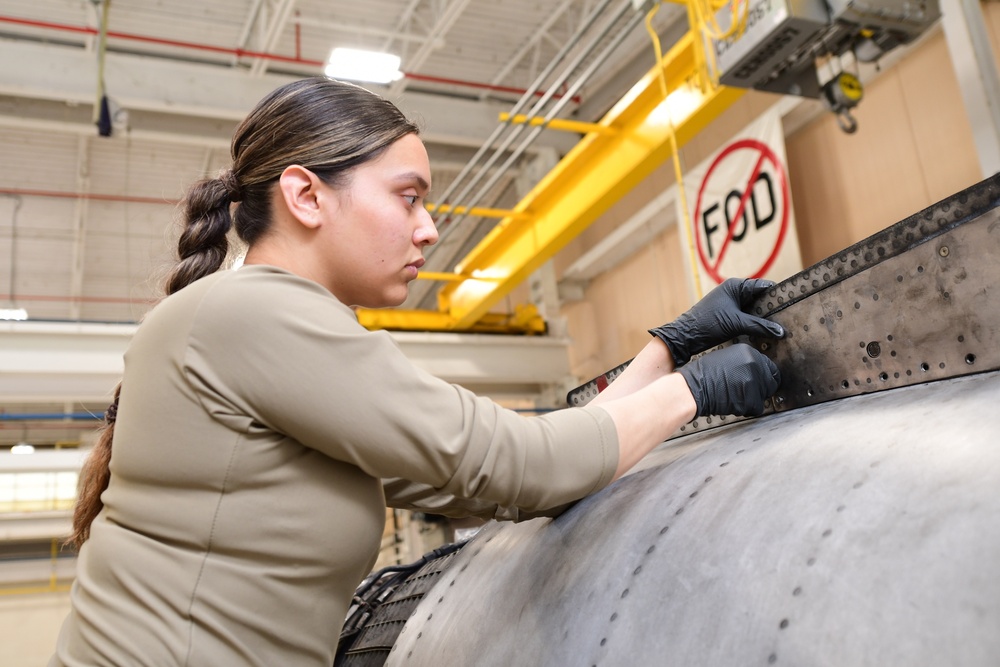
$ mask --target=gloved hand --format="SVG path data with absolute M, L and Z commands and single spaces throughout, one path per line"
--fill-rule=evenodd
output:
M 736 344 L 695 359 L 678 370 L 688 384 L 696 403 L 698 416 L 720 415 L 753 416 L 762 414 L 765 400 L 777 390 L 780 382 L 780 373 L 777 367 L 770 359 L 747 344 Z
M 776 284 L 768 280 L 730 278 L 714 289 L 674 321 L 648 331 L 665 342 L 678 368 L 687 363 L 692 356 L 741 335 L 758 335 L 784 337 L 784 330 L 780 324 L 745 313 L 743 309 L 750 307 L 754 300 Z

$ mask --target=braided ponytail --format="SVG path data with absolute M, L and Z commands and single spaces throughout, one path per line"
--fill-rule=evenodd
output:
M 216 272 L 223 265 L 229 249 L 227 235 L 233 223 L 229 208 L 233 200 L 235 176 L 227 171 L 222 177 L 200 181 L 190 188 L 185 199 L 184 214 L 185 225 L 178 242 L 179 261 L 166 281 L 166 294 L 172 294 L 202 277 Z
M 110 478 L 110 463 L 112 442 L 117 413 L 121 384 L 119 383 L 114 392 L 114 399 L 105 414 L 105 424 L 100 430 L 97 442 L 85 460 L 79 479 L 77 502 L 74 507 L 72 526 L 73 530 L 66 542 L 78 550 L 89 537 L 91 523 L 104 506 L 100 496 L 108 485 Z

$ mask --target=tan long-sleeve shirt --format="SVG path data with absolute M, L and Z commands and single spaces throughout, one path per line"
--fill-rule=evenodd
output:
M 249 266 L 208 276 L 163 301 L 147 317 L 128 348 L 105 505 L 80 555 L 71 612 L 62 629 L 51 665 L 330 666 L 352 592 L 375 562 L 383 528 L 386 500 L 381 479 L 400 478 L 386 489 L 398 489 L 407 505 L 425 488 L 462 499 L 480 515 L 505 507 L 534 512 L 562 505 L 604 487 L 612 477 L 618 461 L 617 435 L 609 415 L 598 407 L 567 410 L 525 418 L 421 371 L 406 359 L 386 332 L 366 332 L 349 309 L 317 284 L 272 267 Z

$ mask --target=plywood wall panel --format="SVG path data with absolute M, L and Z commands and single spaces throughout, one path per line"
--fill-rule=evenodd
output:
M 980 180 L 981 176 L 972 132 L 962 101 L 961 93 L 948 52 L 943 32 L 939 32 L 916 50 L 896 68 L 905 111 L 910 122 L 919 165 L 923 173 L 926 190 L 926 200 L 921 207 L 932 204 Z

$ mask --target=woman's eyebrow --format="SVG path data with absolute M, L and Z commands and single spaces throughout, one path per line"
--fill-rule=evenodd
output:
M 423 191 L 427 192 L 430 188 L 429 184 L 423 176 L 416 172 L 407 172 L 402 174 L 397 175 L 393 180 L 402 181 L 416 181 Z

